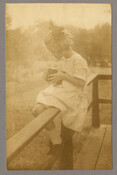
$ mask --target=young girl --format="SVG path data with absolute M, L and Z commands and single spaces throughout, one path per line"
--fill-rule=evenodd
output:
M 87 73 L 88 69 L 86 60 L 80 55 L 72 50 L 72 46 L 71 48 L 72 42 L 71 35 L 62 27 L 51 25 L 51 30 L 47 36 L 45 40 L 45 42 L 46 46 L 51 53 L 57 58 L 58 62 L 58 72 L 53 74 L 49 76 L 49 80 L 52 84 L 47 88 L 40 92 L 38 96 L 37 97 L 37 104 L 35 108 L 33 110 L 33 114 L 36 116 L 50 106 L 60 109 L 61 113 L 62 126 L 64 126 L 68 132 L 65 132 L 72 135 L 73 131 L 81 132 L 87 109 L 87 101 L 86 90 L 85 92 L 86 87 Z M 58 149 L 62 142 L 62 141 L 61 137 L 56 128 L 54 122 L 51 122 L 47 127 L 47 128 L 49 132 L 51 141 L 53 145 L 52 148 L 54 150 Z

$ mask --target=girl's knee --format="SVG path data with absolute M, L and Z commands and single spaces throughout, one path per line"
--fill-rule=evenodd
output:
M 36 117 L 47 108 L 42 104 L 37 104 L 32 110 L 32 114 Z

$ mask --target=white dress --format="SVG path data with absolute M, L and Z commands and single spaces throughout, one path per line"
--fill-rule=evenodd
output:
M 67 73 L 67 74 L 77 78 L 81 79 L 85 81 L 85 85 L 83 88 L 76 86 L 75 86 L 68 82 L 64 80 L 63 80 L 61 85 L 58 85 L 54 86 L 53 84 L 39 93 L 37 97 L 37 103 L 41 103 L 59 108 L 61 111 L 61 116 L 63 124 L 67 127 L 71 129 L 76 131 L 81 132 L 83 125 L 85 117 L 87 110 L 87 102 L 86 83 L 87 79 L 88 69 L 87 63 L 85 59 L 81 57 L 82 56 L 76 53 L 75 53 L 69 58 L 63 58 L 59 61 L 58 68 L 58 69 L 63 71 Z

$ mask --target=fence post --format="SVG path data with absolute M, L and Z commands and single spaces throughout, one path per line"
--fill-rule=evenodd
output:
M 93 89 L 92 93 L 93 97 L 92 112 L 92 126 L 97 127 L 101 126 L 100 125 L 99 109 L 98 94 L 98 75 L 93 82 Z

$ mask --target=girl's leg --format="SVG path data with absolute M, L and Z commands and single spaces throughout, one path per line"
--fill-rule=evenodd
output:
M 68 128 L 66 128 L 62 123 L 61 129 L 62 145 L 61 160 L 61 165 L 60 169 L 63 170 L 72 170 L 73 168 L 73 145 L 72 138 L 74 131 Z
M 62 140 L 61 141 L 60 133 L 57 129 L 53 120 L 49 122 L 46 126 L 46 128 L 50 137 L 50 139 L 53 145 L 61 144 Z M 47 106 L 40 103 L 38 104 L 33 108 L 32 112 L 35 117 L 36 117 L 42 112 L 50 106 Z
M 46 105 L 45 107 L 44 105 L 40 103 L 38 104 L 33 108 L 32 113 L 34 116 L 35 117 L 36 117 L 42 112 L 46 109 Z
M 61 140 L 60 132 L 56 127 L 54 121 L 53 120 L 47 124 L 46 128 L 49 134 L 50 138 L 51 141 L 53 145 L 57 145 L 62 143 L 62 138 Z

